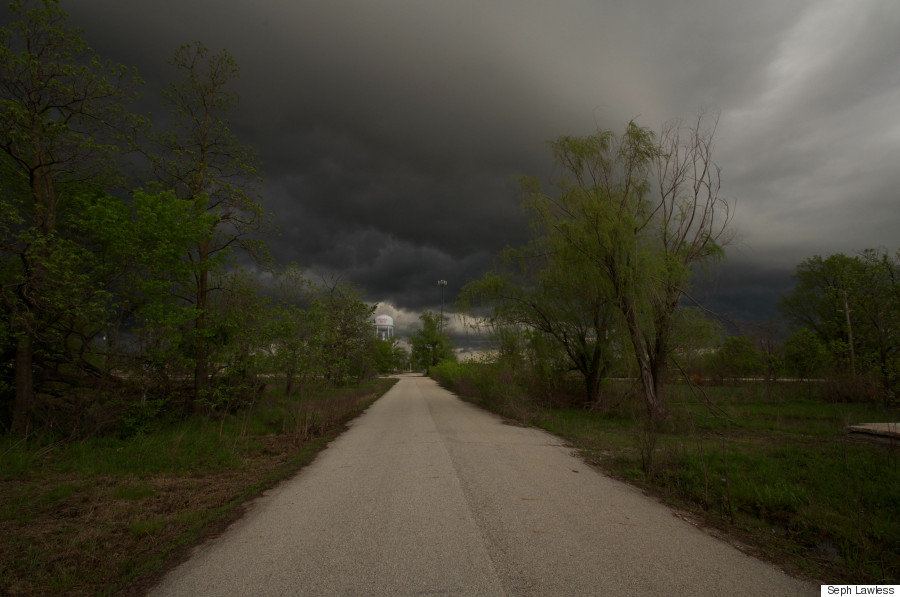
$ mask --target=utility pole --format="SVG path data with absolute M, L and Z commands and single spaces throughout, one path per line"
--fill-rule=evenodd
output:
M 444 293 L 444 288 L 447 284 L 446 280 L 440 279 L 438 283 L 441 293 L 441 299 L 440 322 L 440 332 L 442 335 L 443 325 L 443 315 Z

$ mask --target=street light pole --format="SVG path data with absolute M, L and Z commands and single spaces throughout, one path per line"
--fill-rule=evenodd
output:
M 443 312 L 444 292 L 444 288 L 447 284 L 446 280 L 441 279 L 441 280 L 437 281 L 441 291 L 441 300 L 440 323 L 440 332 L 442 335 L 443 323 Z

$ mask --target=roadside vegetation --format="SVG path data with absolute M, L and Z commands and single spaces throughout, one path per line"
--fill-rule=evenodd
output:
M 153 118 L 132 110 L 143 83 L 135 69 L 107 61 L 92 49 L 55 0 L 15 0 L 5 5 L 0 35 L 0 447 L 0 595 L 138 593 L 142 582 L 180 556 L 187 546 L 239 514 L 241 504 L 299 468 L 392 383 L 374 376 L 408 367 L 408 356 L 396 341 L 376 340 L 371 324 L 375 306 L 362 301 L 363 291 L 337 277 L 318 275 L 272 260 L 264 240 L 276 233 L 259 195 L 262 173 L 253 148 L 238 140 L 230 123 L 240 104 L 231 86 L 241 73 L 230 53 L 194 42 L 172 49 L 172 79 L 161 95 L 169 113 Z
M 763 551 L 772 559 L 818 581 L 897 582 L 900 572 L 900 473 L 896 441 L 860 442 L 845 433 L 848 424 L 898 421 L 900 362 L 900 257 L 879 249 L 807 259 L 797 267 L 797 286 L 780 303 L 784 319 L 742 325 L 702 309 L 691 297 L 691 282 L 712 263 L 721 259 L 730 237 L 731 204 L 720 195 L 720 171 L 713 157 L 715 125 L 700 117 L 688 127 L 676 122 L 656 132 L 630 122 L 622 133 L 602 129 L 583 137 L 562 137 L 550 144 L 558 168 L 555 180 L 522 179 L 523 206 L 533 222 L 531 242 L 502 252 L 493 270 L 462 287 L 456 307 L 489 345 L 480 361 L 442 362 L 428 369 L 438 381 L 464 397 L 518 422 L 539 426 L 572 441 L 592 463 L 696 514 L 702 524 L 718 527 Z
M 616 335 L 613 316 L 602 373 L 594 391 L 573 355 L 582 354 L 539 325 L 513 325 L 505 316 L 512 307 L 501 303 L 482 320 L 493 350 L 479 362 L 443 362 L 430 370 L 436 379 L 465 398 L 513 420 L 543 428 L 572 442 L 590 462 L 692 514 L 700 525 L 716 528 L 780 565 L 819 582 L 897 583 L 900 569 L 900 439 L 863 436 L 846 432 L 851 424 L 900 421 L 900 406 L 896 394 L 900 357 L 897 331 L 900 326 L 899 259 L 880 251 L 866 251 L 855 257 L 836 255 L 810 258 L 798 266 L 798 285 L 782 299 L 783 322 L 766 322 L 730 330 L 698 309 L 681 306 L 674 312 L 665 370 L 657 386 L 666 405 L 665 418 L 648 412 L 628 339 Z
M 683 512 L 695 523 L 714 530 L 791 572 L 819 582 L 896 583 L 900 573 L 900 440 L 875 441 L 846 434 L 846 425 L 877 421 L 897 421 L 898 411 L 875 401 L 860 403 L 834 401 L 826 383 L 778 382 L 770 385 L 760 381 L 698 386 L 688 382 L 671 383 L 668 397 L 670 413 L 665 421 L 649 421 L 633 381 L 605 381 L 601 401 L 591 407 L 566 405 L 562 397 L 579 395 L 579 380 L 572 378 L 554 383 L 553 395 L 533 391 L 541 385 L 530 375 L 501 363 L 447 363 L 432 368 L 432 377 L 467 400 L 520 423 L 540 427 L 571 442 L 587 460 L 608 473 L 637 485 Z
M 550 145 L 560 173 L 555 181 L 522 179 L 523 202 L 532 219 L 532 241 L 501 254 L 495 269 L 462 288 L 456 310 L 493 344 L 482 362 L 457 363 L 441 316 L 425 311 L 408 355 L 396 340 L 377 340 L 371 330 L 374 308 L 352 284 L 272 261 L 264 241 L 274 232 L 259 196 L 262 174 L 253 149 L 239 141 L 229 124 L 240 100 L 230 89 L 240 70 L 231 55 L 196 42 L 173 49 L 171 83 L 162 95 L 170 113 L 156 121 L 131 110 L 142 82 L 135 70 L 103 60 L 67 22 L 57 0 L 14 0 L 0 32 L 0 517 L 0 592 L 7 594 L 92 594 L 123 590 L 165 566 L 183 547 L 238 513 L 238 504 L 299 468 L 322 443 L 389 386 L 374 375 L 412 367 L 427 370 L 452 390 L 505 416 L 567 437 L 598 465 L 692 511 L 817 580 L 898 581 L 900 482 L 895 444 L 856 443 L 843 433 L 849 423 L 897 420 L 900 347 L 900 257 L 880 249 L 808 259 L 797 267 L 797 286 L 781 303 L 785 321 L 726 326 L 692 304 L 692 276 L 724 257 L 732 219 L 713 156 L 714 122 L 674 123 L 654 132 L 631 121 L 620 134 L 603 129 L 583 137 L 562 137 Z
M 143 594 L 163 570 L 182 559 L 197 541 L 221 529 L 243 512 L 243 504 L 301 469 L 356 416 L 393 385 L 396 379 L 380 378 L 351 387 L 322 389 L 288 397 L 276 389 L 264 392 L 254 406 L 227 414 L 199 417 L 151 427 L 127 436 L 105 435 L 70 442 L 44 436 L 0 437 L 0 595 L 76 595 Z

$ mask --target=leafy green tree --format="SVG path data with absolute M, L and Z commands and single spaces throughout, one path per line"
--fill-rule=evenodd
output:
M 254 194 L 259 178 L 259 169 L 253 150 L 239 142 L 230 129 L 229 118 L 237 103 L 237 96 L 227 86 L 239 76 L 238 65 L 226 50 L 213 54 L 200 42 L 179 47 L 172 61 L 182 78 L 172 84 L 164 96 L 173 116 L 172 129 L 154 136 L 157 149 L 150 155 L 156 178 L 163 187 L 174 190 L 177 196 L 192 205 L 195 217 L 210 216 L 210 225 L 194 242 L 185 256 L 195 269 L 189 291 L 198 315 L 194 321 L 194 374 L 196 399 L 201 399 L 209 381 L 212 334 L 209 328 L 211 297 L 219 289 L 211 284 L 212 277 L 224 266 L 232 248 L 240 248 L 261 262 L 267 262 L 267 252 L 257 235 L 265 226 L 265 212 Z
M 298 385 L 302 388 L 313 382 L 320 370 L 319 359 L 321 355 L 314 339 L 323 322 L 321 317 L 310 309 L 313 299 L 314 288 L 310 281 L 304 277 L 304 272 L 294 264 L 279 272 L 275 280 L 273 303 L 267 318 L 266 331 L 269 346 L 263 348 L 269 356 L 271 374 L 284 377 L 284 395 L 292 395 Z
M 338 281 L 325 284 L 319 291 L 312 304 L 311 310 L 316 318 L 321 322 L 314 339 L 316 345 L 321 352 L 320 361 L 324 378 L 335 386 L 342 386 L 353 380 L 360 381 L 371 374 L 375 338 L 371 321 L 376 306 L 369 306 L 361 300 L 361 293 L 359 289 L 345 282 Z
M 302 270 L 293 265 L 278 272 L 273 290 L 272 305 L 266 316 L 264 325 L 266 341 L 259 351 L 267 355 L 269 372 L 284 378 L 284 390 L 287 395 L 292 394 L 298 386 L 302 388 L 312 384 L 342 385 L 368 377 L 380 368 L 393 369 L 390 343 L 379 344 L 374 335 L 371 319 L 374 308 L 361 301 L 359 289 L 342 281 L 324 281 L 320 284 L 315 284 L 307 278 Z
M 792 292 L 782 298 L 780 306 L 787 319 L 797 328 L 805 328 L 816 335 L 821 345 L 827 348 L 834 370 L 857 382 L 874 383 L 879 386 L 886 404 L 894 400 L 900 375 L 900 305 L 900 255 L 890 255 L 884 251 L 866 250 L 859 256 L 851 257 L 838 253 L 826 257 L 816 256 L 804 260 L 797 268 L 797 283 Z
M 214 365 L 210 372 L 210 390 L 203 398 L 203 405 L 215 411 L 226 412 L 235 408 L 247 406 L 254 403 L 265 384 L 261 377 L 265 365 L 262 354 L 267 340 L 263 330 L 268 320 L 269 298 L 257 292 L 255 280 L 244 270 L 233 270 L 214 280 L 221 291 L 212 296 L 208 325 L 214 340 L 211 344 L 210 361 Z
M 58 289 L 59 274 L 71 283 L 87 283 L 67 267 L 77 258 L 62 234 L 60 218 L 76 197 L 102 196 L 100 192 L 116 177 L 116 152 L 122 136 L 139 123 L 124 109 L 136 79 L 129 69 L 102 62 L 81 37 L 81 33 L 66 26 L 66 15 L 54 0 L 44 0 L 33 8 L 25 0 L 16 0 L 9 5 L 13 21 L 0 31 L 0 160 L 4 177 L 0 213 L 0 246 L 5 262 L 2 297 L 8 317 L 7 331 L 15 346 L 15 391 L 12 426 L 15 431 L 27 429 L 35 395 L 35 371 L 46 368 L 44 353 L 37 345 L 52 346 L 59 342 L 55 332 L 48 329 L 61 318 L 72 320 L 84 316 L 82 303 L 65 299 Z
M 382 375 L 404 370 L 408 367 L 409 357 L 408 353 L 399 343 L 398 338 L 382 339 L 376 338 L 374 345 L 373 365 L 377 373 Z
M 827 358 L 826 349 L 817 334 L 806 328 L 800 328 L 791 334 L 785 342 L 785 366 L 790 374 L 795 375 L 801 379 L 810 380 L 822 374 Z
M 865 341 L 861 355 L 864 360 L 864 364 L 876 372 L 881 388 L 884 404 L 888 405 L 896 401 L 900 382 L 900 252 L 891 255 L 885 252 L 870 249 L 863 252 L 860 258 L 864 265 L 865 274 L 860 283 L 861 290 L 860 299 L 855 305 L 856 328 Z
M 752 338 L 748 336 L 730 336 L 725 338 L 717 353 L 717 366 L 720 377 L 733 379 L 762 374 L 765 367 L 763 356 L 756 346 Z
M 410 352 L 395 339 L 392 342 L 393 346 L 392 350 L 393 372 L 406 371 L 410 369 Z
M 535 239 L 531 246 L 522 250 L 509 249 L 503 254 L 507 273 L 491 272 L 479 280 L 468 283 L 460 292 L 459 308 L 466 313 L 487 308 L 491 309 L 488 321 L 500 341 L 501 355 L 521 351 L 519 330 L 529 330 L 533 339 L 540 333 L 559 346 L 568 360 L 568 370 L 579 371 L 584 381 L 584 403 L 592 403 L 598 400 L 602 379 L 612 363 L 611 338 L 615 337 L 616 313 L 609 293 L 602 280 L 593 274 L 593 266 L 558 235 L 548 234 Z
M 452 343 L 448 335 L 441 332 L 440 315 L 427 310 L 419 316 L 422 327 L 409 336 L 409 340 L 411 347 L 411 366 L 417 370 L 425 370 L 445 360 L 455 360 Z
M 712 374 L 705 369 L 710 356 L 722 343 L 724 334 L 723 326 L 717 321 L 705 316 L 701 309 L 684 307 L 677 310 L 674 315 L 672 337 L 674 349 L 673 356 L 677 368 L 687 374 L 701 376 Z
M 536 215 L 539 234 L 554 238 L 553 246 L 567 245 L 591 265 L 596 281 L 592 286 L 601 289 L 619 314 L 621 327 L 628 333 L 647 411 L 651 418 L 664 418 L 668 413 L 662 389 L 671 345 L 673 318 L 696 266 L 724 255 L 721 245 L 729 240 L 727 233 L 730 216 L 727 202 L 719 194 L 719 171 L 712 159 L 712 132 L 704 131 L 699 120 L 693 128 L 684 131 L 678 126 L 665 127 L 659 136 L 631 122 L 621 136 L 605 130 L 589 137 L 562 137 L 552 144 L 554 156 L 563 173 L 554 193 L 545 192 L 537 179 L 524 179 L 523 186 L 528 195 L 527 204 Z
M 782 312 L 796 327 L 804 327 L 815 333 L 824 343 L 836 339 L 848 340 L 848 330 L 845 306 L 845 301 L 856 300 L 858 292 L 858 282 L 863 276 L 863 264 L 860 260 L 839 253 L 824 258 L 818 255 L 807 259 L 797 266 L 795 277 L 797 283 L 792 292 L 781 299 L 780 306 Z

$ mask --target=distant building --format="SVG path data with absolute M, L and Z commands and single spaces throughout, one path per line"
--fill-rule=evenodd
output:
M 374 324 L 376 337 L 383 340 L 388 340 L 394 337 L 394 331 L 393 320 L 390 316 L 384 315 L 375 316 Z

